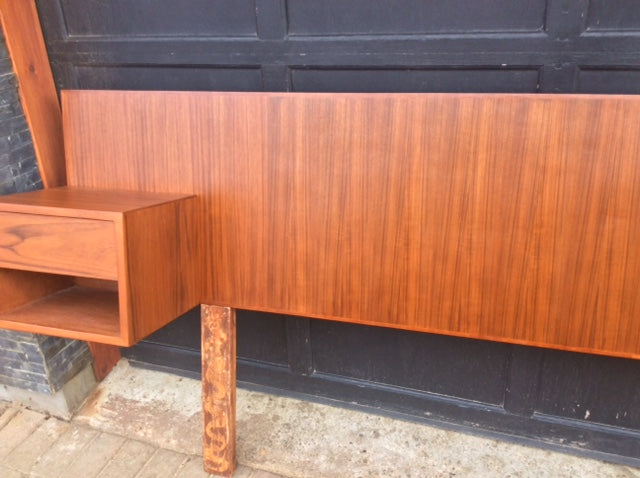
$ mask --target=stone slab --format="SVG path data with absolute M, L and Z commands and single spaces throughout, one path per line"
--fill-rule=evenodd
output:
M 576 477 L 621 478 L 637 478 L 635 469 L 594 460 L 367 413 L 333 406 L 239 389 L 238 394 L 237 419 L 239 476 L 250 478 L 271 478 L 271 473 L 292 478 L 381 477 L 485 478 L 501 478 L 508 476 L 526 478 L 572 478 Z M 200 455 L 202 431 L 200 399 L 200 382 L 160 372 L 134 368 L 122 361 L 98 388 L 95 395 L 81 412 L 77 421 L 190 455 Z M 202 476 L 200 464 L 191 459 L 184 463 L 177 475 L 184 477 L 189 470 L 196 476 Z
M 24 473 L 28 475 L 41 456 L 45 454 L 53 445 L 70 427 L 69 423 L 53 418 L 48 418 L 43 421 L 38 428 L 15 448 L 11 452 L 4 460 L 5 465 Z
M 145 465 L 136 478 L 165 478 L 169 476 L 173 477 L 182 464 L 187 461 L 188 456 L 174 451 L 159 448 Z
M 182 465 L 175 476 L 175 478 L 207 478 L 215 476 L 209 474 L 204 471 L 202 457 L 198 456 L 192 456 Z
M 111 458 L 109 462 L 98 475 L 98 478 L 132 478 L 137 477 L 147 462 L 153 455 L 155 451 L 155 446 L 135 440 L 127 440 Z M 171 476 L 168 472 L 164 476 Z
M 64 474 L 69 465 L 79 458 L 83 454 L 88 446 L 101 432 L 82 426 L 73 426 L 58 439 L 39 459 L 32 469 L 32 473 L 33 477 L 42 478 L 54 478 L 64 476 L 70 476 Z
M 126 439 L 120 436 L 106 433 L 101 433 L 92 441 L 87 445 L 83 451 L 64 471 L 63 476 L 68 477 L 73 477 L 94 478 L 98 476 L 124 444 Z
M 33 431 L 43 422 L 45 418 L 42 414 L 28 410 L 22 409 L 12 416 L 10 420 L 0 431 L 0 459 L 4 459 L 8 455 L 26 439 L 30 436 Z
M 5 478 L 27 478 L 27 475 L 24 474 L 16 470 L 0 465 L 0 477 Z

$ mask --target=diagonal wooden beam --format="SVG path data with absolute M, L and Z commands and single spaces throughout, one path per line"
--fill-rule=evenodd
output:
M 66 185 L 66 179 L 61 112 L 54 81 L 34 0 L 0 0 L 0 14 L 6 42 L 12 61 L 14 71 L 18 80 L 19 94 L 24 113 L 31 132 L 35 151 L 43 183 L 46 188 Z

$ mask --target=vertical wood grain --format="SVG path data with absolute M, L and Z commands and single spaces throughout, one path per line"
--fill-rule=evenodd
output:
M 34 0 L 0 0 L 0 13 L 5 38 L 19 86 L 19 95 L 26 119 L 30 129 L 37 160 L 44 186 L 48 188 L 64 185 L 66 181 L 61 113 L 52 73 Z
M 8 311 L 68 287 L 72 284 L 72 280 L 67 277 L 50 274 L 42 274 L 34 272 L 4 269 L 0 268 L 0 312 Z M 30 287 L 25 287 L 26 283 Z
M 95 342 L 87 342 L 93 359 L 93 367 L 94 375 L 97 381 L 101 381 L 106 377 L 121 358 L 120 348 L 113 346 Z
M 640 356 L 640 301 L 635 289 L 640 277 L 640 206 L 640 133 L 640 98 L 631 96 L 456 94 L 344 94 L 133 92 L 81 91 L 64 95 L 70 183 L 82 186 L 196 193 L 200 198 L 205 288 L 202 301 L 242 308 L 636 358 Z
M 120 347 L 97 342 L 88 342 L 88 346 L 93 359 L 92 367 L 96 381 L 102 381 L 111 371 L 122 357 Z M 78 286 L 96 289 L 110 290 L 114 292 L 118 292 L 118 285 L 117 281 L 107 281 L 76 277 L 73 282 Z
M 202 372 L 204 428 L 203 455 L 205 471 L 222 476 L 232 476 L 236 466 L 236 317 L 235 309 L 208 305 L 201 305 L 202 321 Z
M 126 240 L 126 262 L 121 266 L 128 271 L 127 283 L 124 292 L 128 297 L 128 313 L 136 320 L 131 320 L 131 343 L 135 343 L 166 324 L 170 320 L 179 316 L 200 302 L 201 292 L 200 274 L 196 273 L 200 263 L 199 259 L 197 223 L 194 219 L 196 202 L 195 197 L 155 207 L 150 207 L 129 212 L 124 215 L 124 228 Z

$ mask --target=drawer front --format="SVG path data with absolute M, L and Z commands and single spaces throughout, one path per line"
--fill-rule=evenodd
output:
M 115 227 L 113 222 L 100 220 L 0 212 L 0 267 L 102 279 L 117 280 L 117 253 Z

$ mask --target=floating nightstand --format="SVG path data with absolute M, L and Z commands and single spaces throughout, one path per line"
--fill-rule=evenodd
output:
M 199 267 L 197 241 L 191 226 L 197 204 L 196 198 L 191 195 L 69 188 L 57 188 L 0 197 L 0 327 L 9 329 L 53 335 L 123 346 L 132 345 L 198 304 L 199 293 L 195 270 Z

